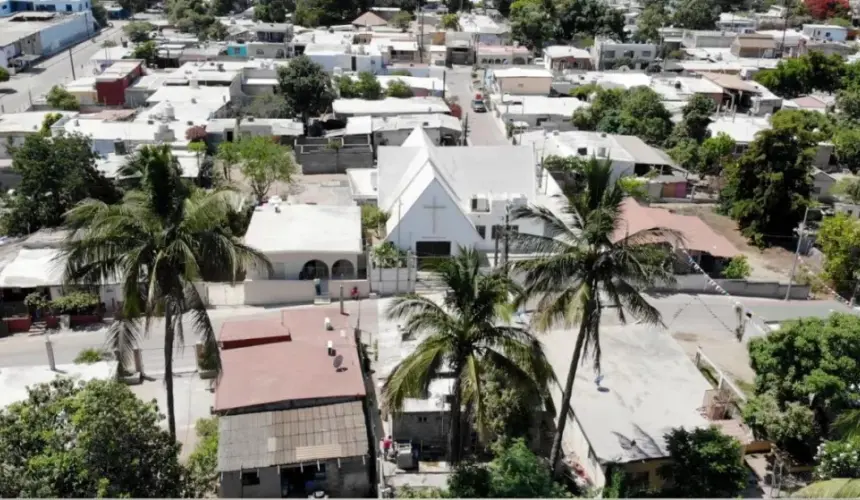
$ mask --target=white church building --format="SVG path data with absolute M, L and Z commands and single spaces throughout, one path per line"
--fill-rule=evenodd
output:
M 400 147 L 382 146 L 378 148 L 377 169 L 347 169 L 353 199 L 359 203 L 374 203 L 389 214 L 386 229 L 386 239 L 402 249 L 414 252 L 419 258 L 454 254 L 459 246 L 490 252 L 494 251 L 497 237 L 501 238 L 507 211 L 515 207 L 534 204 L 550 207 L 558 203 L 553 197 L 562 193 L 555 181 L 540 168 L 532 147 L 511 145 L 454 147 L 436 146 L 422 128 L 416 128 Z M 542 223 L 510 219 L 511 230 L 543 235 Z

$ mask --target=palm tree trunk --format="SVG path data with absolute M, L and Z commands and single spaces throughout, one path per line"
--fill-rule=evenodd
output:
M 450 416 L 449 457 L 449 464 L 455 464 L 459 463 L 462 455 L 461 425 L 461 381 L 462 363 L 458 363 L 457 368 L 455 371 L 455 376 L 452 393 Z
M 164 315 L 165 327 L 164 356 L 165 364 L 165 384 L 167 399 L 167 417 L 170 436 L 174 441 L 176 438 L 176 432 L 174 394 L 172 366 L 172 360 L 174 335 L 174 331 L 172 323 L 173 319 L 173 313 L 171 305 L 168 302 L 165 306 L 165 317 Z
M 562 452 L 562 446 L 563 436 L 570 409 L 570 402 L 572 398 L 572 392 L 577 369 L 580 363 L 585 337 L 586 339 L 588 321 L 587 320 L 594 308 L 592 300 L 588 300 L 586 304 L 572 358 L 567 379 L 566 380 L 559 410 L 559 414 L 550 457 L 550 463 L 553 471 L 553 475 L 557 477 L 560 470 L 559 465 Z

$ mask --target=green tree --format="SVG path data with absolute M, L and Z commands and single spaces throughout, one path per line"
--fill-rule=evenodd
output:
M 56 137 L 36 134 L 27 137 L 23 145 L 12 149 L 13 160 L 12 169 L 21 175 L 21 182 L 14 194 L 7 202 L 2 218 L 4 228 L 7 234 L 16 235 L 29 234 L 43 228 L 54 228 L 62 225 L 65 212 L 74 207 L 76 203 L 90 198 L 112 203 L 118 200 L 120 195 L 115 186 L 95 168 L 96 155 L 92 150 L 92 142 L 82 135 L 63 135 Z
M 844 76 L 847 70 L 844 60 L 838 55 L 825 56 L 820 51 L 813 51 L 808 54 L 796 58 L 784 59 L 780 61 L 775 69 L 761 71 L 754 76 L 755 80 L 783 98 L 792 98 L 817 91 L 833 92 L 841 88 Z
M 794 133 L 800 141 L 804 142 L 806 148 L 814 148 L 818 142 L 827 140 L 833 136 L 835 125 L 834 121 L 831 116 L 816 111 L 784 109 L 777 112 L 771 118 L 771 122 L 773 129 L 785 129 Z
M 557 325 L 572 328 L 579 323 L 575 346 L 563 392 L 550 460 L 554 468 L 559 462 L 563 434 L 567 423 L 576 372 L 584 356 L 592 355 L 598 363 L 600 350 L 600 318 L 604 309 L 615 310 L 623 324 L 626 320 L 625 311 L 633 311 L 638 320 L 653 324 L 660 323 L 660 314 L 639 292 L 655 282 L 673 280 L 667 264 L 668 254 L 655 255 L 655 246 L 648 244 L 655 237 L 672 235 L 671 231 L 660 229 L 645 230 L 618 239 L 614 230 L 621 225 L 621 205 L 625 196 L 617 180 L 613 181 L 610 163 L 592 158 L 584 167 L 585 186 L 583 190 L 568 198 L 566 210 L 572 222 L 571 226 L 550 210 L 542 207 L 519 207 L 512 212 L 514 220 L 529 220 L 543 223 L 546 229 L 544 237 L 519 232 L 517 240 L 523 251 L 537 256 L 515 263 L 514 269 L 524 275 L 524 298 L 538 297 L 539 301 L 534 320 L 537 329 L 545 330 Z
M 823 480 L 838 478 L 848 478 L 855 479 L 860 478 L 860 455 L 857 451 L 860 446 L 860 439 L 852 438 L 841 440 L 825 441 L 819 447 L 816 456 L 817 463 L 814 474 L 816 479 Z
M 133 15 L 136 13 L 142 12 L 146 10 L 148 4 L 148 0 L 118 0 L 118 3 L 133 19 Z
M 195 424 L 195 430 L 198 440 L 196 446 L 188 458 L 187 464 L 190 488 L 195 496 L 208 498 L 217 496 L 218 473 L 217 468 L 219 436 L 218 420 L 216 416 L 205 419 L 200 419 Z
M 782 324 L 780 329 L 762 337 L 752 339 L 749 344 L 751 365 L 756 373 L 755 398 L 770 397 L 779 411 L 785 411 L 793 404 L 805 410 L 808 420 L 804 424 L 813 435 L 787 443 L 786 449 L 800 461 L 810 461 L 820 440 L 834 435 L 833 424 L 841 414 L 855 407 L 857 390 L 855 384 L 860 375 L 860 318 L 851 314 L 833 313 L 827 319 L 807 318 Z M 759 411 L 752 412 L 745 409 L 745 418 L 753 429 L 769 439 L 767 429 L 762 433 L 756 417 L 767 412 L 767 405 L 760 405 Z M 784 423 L 790 419 L 780 419 Z
M 719 19 L 720 7 L 712 2 L 705 0 L 685 0 L 680 2 L 675 10 L 672 20 L 675 26 L 682 28 L 696 30 L 711 30 L 716 27 L 716 23 Z
M 297 4 L 294 13 L 294 22 L 298 25 L 306 27 L 324 26 L 328 26 L 351 23 L 360 13 L 369 9 L 369 2 L 352 0 L 307 0 Z
M 300 56 L 291 60 L 290 66 L 278 68 L 278 86 L 279 92 L 286 100 L 287 104 L 292 111 L 300 115 L 305 128 L 311 116 L 325 113 L 331 105 L 334 96 L 330 78 L 320 65 L 314 62 L 306 56 Z
M 278 144 L 271 137 L 263 136 L 257 136 L 245 139 L 238 143 L 238 150 L 241 161 L 240 165 L 241 171 L 245 179 L 249 184 L 253 193 L 258 200 L 263 200 L 271 187 L 275 182 L 290 182 L 296 170 L 291 151 L 289 147 Z
M 449 13 L 443 15 L 440 20 L 439 26 L 444 30 L 448 30 L 459 31 L 460 29 L 459 16 L 455 13 Z
M 386 90 L 386 94 L 388 97 L 401 98 L 406 98 L 413 97 L 414 93 L 410 87 L 402 80 L 397 79 L 390 82 L 389 83 Z
M 234 0 L 213 0 L 210 4 L 210 8 L 213 15 L 218 16 L 227 16 L 234 10 L 235 4 Z
M 452 498 L 564 498 L 573 496 L 562 485 L 553 481 L 550 469 L 542 460 L 529 450 L 522 438 L 498 443 L 494 447 L 495 457 L 487 467 L 471 464 L 465 464 L 457 468 L 448 483 L 448 496 Z
M 695 94 L 685 105 L 682 110 L 683 120 L 677 125 L 677 135 L 691 139 L 700 145 L 709 135 L 708 126 L 712 122 L 711 117 L 715 110 L 715 105 L 713 100 L 701 94 Z
M 358 87 L 358 82 L 350 75 L 335 76 L 334 81 L 339 97 L 344 99 L 359 98 L 360 94 Z
M 256 95 L 253 99 L 241 112 L 242 114 L 259 118 L 271 118 L 285 119 L 293 117 L 293 112 L 287 101 L 282 95 L 269 91 Z
M 720 195 L 720 202 L 723 208 L 738 224 L 743 234 L 757 245 L 764 245 L 772 237 L 791 236 L 809 202 L 812 184 L 810 175 L 811 157 L 805 143 L 801 142 L 790 129 L 774 129 L 761 132 L 740 158 L 725 169 L 726 185 Z
M 843 89 L 839 91 L 836 97 L 836 105 L 841 116 L 855 122 L 860 122 L 860 87 L 854 86 L 852 87 Z
M 487 427 L 489 438 L 494 441 L 503 441 L 517 437 L 533 439 L 537 423 L 536 418 L 541 410 L 541 400 L 538 394 L 522 392 L 518 387 L 508 387 L 504 372 L 494 368 L 488 368 L 484 374 L 483 381 L 483 397 L 482 402 L 487 422 Z
M 605 36 L 621 40 L 625 39 L 623 14 L 619 20 L 617 15 L 621 15 L 621 12 L 597 0 L 561 0 L 555 3 L 556 14 L 559 21 L 559 36 L 565 40 L 575 40 L 592 39 L 598 36 Z
M 49 105 L 54 108 L 66 111 L 77 111 L 80 107 L 80 103 L 76 97 L 62 87 L 54 85 L 46 96 L 46 100 Z
M 94 0 L 91 4 L 91 10 L 93 18 L 98 25 L 103 28 L 108 26 L 108 19 L 107 12 L 104 6 L 99 0 Z
M 485 441 L 488 436 L 486 416 L 481 405 L 483 373 L 491 367 L 504 371 L 509 386 L 540 395 L 545 405 L 552 405 L 547 386 L 554 378 L 551 367 L 545 357 L 539 340 L 525 329 L 509 324 L 511 309 L 508 296 L 517 288 L 504 268 L 486 272 L 480 271 L 480 255 L 473 249 L 460 248 L 456 257 L 435 262 L 433 268 L 447 288 L 441 305 L 426 296 L 412 295 L 395 298 L 387 312 L 388 317 L 402 323 L 405 333 L 412 335 L 427 334 L 413 352 L 404 358 L 394 369 L 384 385 L 383 398 L 385 408 L 390 411 L 400 410 L 405 398 L 418 397 L 425 393 L 430 383 L 444 372 L 450 372 L 453 383 L 450 405 L 450 432 L 449 455 L 451 464 L 459 464 L 463 447 L 460 409 L 466 404 L 474 408 L 473 416 L 479 435 Z
M 409 29 L 412 21 L 412 17 L 410 13 L 405 11 L 399 11 L 391 18 L 390 24 L 400 29 L 404 32 Z
M 119 334 L 134 332 L 141 319 L 148 329 L 158 317 L 164 324 L 164 352 L 168 427 L 172 440 L 176 437 L 173 379 L 173 354 L 177 346 L 186 343 L 183 315 L 188 314 L 194 331 L 205 345 L 217 352 L 215 333 L 204 304 L 194 284 L 207 266 L 225 270 L 233 280 L 239 271 L 250 265 L 272 268 L 263 254 L 243 244 L 239 238 L 232 235 L 227 222 L 233 192 L 220 190 L 203 191 L 183 181 L 179 167 L 168 146 L 148 146 L 139 151 L 140 188 L 127 192 L 121 203 L 112 205 L 96 200 L 83 201 L 67 213 L 66 223 L 70 231 L 62 250 L 67 260 L 65 279 L 67 283 L 97 284 L 107 277 L 115 277 L 122 282 L 121 320 L 114 323 Z M 135 338 L 119 342 L 126 348 L 135 346 Z
M 860 128 L 850 127 L 844 124 L 838 128 L 832 137 L 832 141 L 834 146 L 834 151 L 838 158 L 841 165 L 845 166 L 855 173 L 860 171 Z
M 267 0 L 254 5 L 254 15 L 255 19 L 261 22 L 272 23 L 282 23 L 286 21 L 286 16 L 289 11 L 294 11 L 296 7 L 296 3 L 292 0 L 288 1 L 282 0 Z
M 702 175 L 717 176 L 722 172 L 726 165 L 732 161 L 736 145 L 735 141 L 727 134 L 720 132 L 717 136 L 706 138 L 699 149 L 699 171 Z
M 234 141 L 224 141 L 218 145 L 217 159 L 221 162 L 223 176 L 229 183 L 231 179 L 232 168 L 241 162 L 241 156 L 238 143 Z
M 674 146 L 666 152 L 674 160 L 683 168 L 689 170 L 695 170 L 701 162 L 700 155 L 700 148 L 696 141 L 692 139 L 684 137 L 676 142 Z
M 159 423 L 163 417 L 154 402 L 144 403 L 124 385 L 113 381 L 95 381 L 79 385 L 66 377 L 52 382 L 28 387 L 28 398 L 0 410 L 0 497 L 101 497 L 108 498 L 131 497 L 181 497 L 184 493 L 184 471 L 178 459 L 179 445 L 174 438 L 160 428 Z
M 745 487 L 748 474 L 746 468 L 742 461 L 742 446 L 735 438 L 725 435 L 716 426 L 705 429 L 696 429 L 689 431 L 683 428 L 674 429 L 664 436 L 671 460 L 660 469 L 660 474 L 670 482 L 671 486 L 660 494 L 681 498 L 725 498 L 739 496 Z
M 64 116 L 60 113 L 48 113 L 43 119 L 43 121 L 39 131 L 40 134 L 44 136 L 51 136 L 51 127 L 60 120 Z
M 627 90 L 617 89 L 601 89 L 597 90 L 590 108 L 579 108 L 572 117 L 572 122 L 578 129 L 599 131 L 616 134 L 637 135 L 650 144 L 662 145 L 670 135 L 673 126 L 670 114 L 663 104 L 660 96 L 650 88 L 642 86 Z
M 10 80 L 10 75 L 9 71 L 5 68 L 0 67 L 0 83 L 6 82 Z
M 661 1 L 651 2 L 650 5 L 646 6 L 636 20 L 637 30 L 635 36 L 636 41 L 656 43 L 660 40 L 660 35 L 658 30 L 669 23 L 669 15 L 665 3 Z
M 362 232 L 369 239 L 372 237 L 381 237 L 381 233 L 389 217 L 389 214 L 375 205 L 364 204 L 366 205 L 361 205 L 361 216 Z
M 158 50 L 155 41 L 147 41 L 136 46 L 132 53 L 132 58 L 137 59 L 145 60 L 147 65 L 152 66 L 155 64 L 157 58 Z
M 827 257 L 824 264 L 824 275 L 837 291 L 845 296 L 850 296 L 854 290 L 855 280 L 860 279 L 860 227 L 860 223 L 856 218 L 844 213 L 839 213 L 834 216 L 825 218 L 822 222 L 818 234 L 817 241 L 822 251 Z M 856 184 L 847 187 L 857 195 Z
M 122 29 L 126 36 L 128 36 L 130 41 L 134 43 L 142 43 L 150 40 L 150 33 L 156 30 L 156 28 L 152 23 L 141 21 L 133 21 L 125 25 Z
M 741 255 L 732 258 L 727 265 L 722 271 L 722 277 L 729 279 L 746 279 L 751 273 L 751 268 L 745 255 Z
M 836 195 L 843 196 L 853 203 L 860 204 L 860 179 L 848 178 L 839 180 L 831 189 L 831 192 Z
M 510 14 L 511 32 L 513 39 L 534 51 L 540 51 L 550 41 L 554 39 L 559 28 L 557 20 L 539 0 L 516 0 L 512 5 Z
M 360 98 L 368 100 L 377 100 L 382 98 L 384 94 L 382 87 L 375 75 L 366 71 L 358 74 L 357 90 Z
M 210 40 L 219 41 L 224 41 L 230 35 L 228 28 L 221 22 L 217 20 L 211 24 L 206 33 L 206 39 Z

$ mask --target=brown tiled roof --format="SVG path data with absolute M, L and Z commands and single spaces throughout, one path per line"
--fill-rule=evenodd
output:
M 362 456 L 368 454 L 368 441 L 362 402 L 350 402 L 305 408 L 228 416 L 221 416 L 219 422 L 218 471 L 234 471 L 244 469 L 312 462 L 321 460 Z
M 380 16 L 372 12 L 368 11 L 356 18 L 351 24 L 355 26 L 364 27 L 369 27 L 384 26 L 388 24 L 388 22 Z
M 739 35 L 736 40 L 742 48 L 746 48 L 769 49 L 773 49 L 777 46 L 774 40 L 770 35 Z
M 690 250 L 694 250 L 708 253 L 716 257 L 731 258 L 741 253 L 724 237 L 716 233 L 706 223 L 696 216 L 687 216 L 674 214 L 664 209 L 644 207 L 630 197 L 623 202 L 622 211 L 623 220 L 615 232 L 613 239 L 617 241 L 628 235 L 633 235 L 641 231 L 659 228 L 673 230 L 679 233 L 682 240 L 679 244 Z
M 363 397 L 366 393 L 352 328 L 349 324 L 349 316 L 341 315 L 338 307 L 310 307 L 283 311 L 283 321 L 291 336 L 291 340 L 254 346 L 226 349 L 221 351 L 222 371 L 216 391 L 214 410 L 218 412 L 279 402 L 317 398 L 357 396 Z M 280 319 L 274 317 L 253 326 L 258 334 L 263 335 L 269 330 L 282 328 Z M 327 341 L 332 341 L 337 356 L 330 356 L 327 351 Z M 324 326 L 325 317 L 332 321 L 333 330 L 326 330 Z M 254 330 L 248 330 L 246 337 L 253 338 Z M 340 360 L 339 369 L 334 366 L 335 360 Z M 342 329 L 346 336 L 340 335 Z

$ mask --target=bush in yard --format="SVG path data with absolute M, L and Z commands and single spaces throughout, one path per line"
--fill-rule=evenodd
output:
M 751 272 L 751 268 L 745 255 L 734 256 L 722 271 L 722 277 L 729 279 L 744 279 L 750 276 Z
M 190 491 L 196 496 L 205 497 L 217 496 L 218 473 L 217 468 L 219 437 L 218 417 L 197 420 L 195 426 L 198 441 L 193 451 L 189 457 L 187 465 Z
M 860 439 L 855 438 L 838 441 L 825 441 L 819 445 L 816 460 L 818 464 L 815 469 L 815 477 L 820 480 L 838 478 L 860 478 Z
M 713 427 L 705 429 L 696 429 L 691 431 L 681 428 L 674 429 L 664 436 L 671 458 L 671 462 L 661 467 L 659 472 L 661 476 L 668 480 L 670 486 L 660 494 L 675 497 L 705 498 L 710 497 L 726 498 L 738 496 L 744 489 L 748 473 L 742 461 L 741 444 L 735 438 L 725 435 L 718 428 Z
M 93 364 L 110 359 L 111 357 L 107 352 L 101 349 L 93 348 L 86 348 L 79 352 L 73 362 L 76 364 Z
M 93 314 L 100 303 L 99 297 L 93 294 L 84 292 L 72 292 L 50 302 L 50 307 L 54 314 L 67 315 L 74 315 Z
M 9 80 L 10 78 L 10 74 L 6 68 L 4 68 L 0 67 L 0 82 L 5 82 Z

